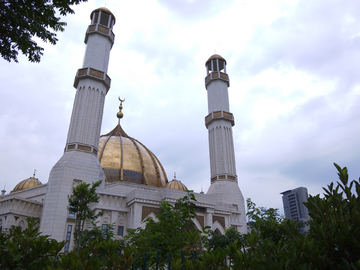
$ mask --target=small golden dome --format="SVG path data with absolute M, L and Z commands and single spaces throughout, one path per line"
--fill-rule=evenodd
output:
M 212 55 L 206 62 L 205 65 L 206 67 L 210 61 L 215 59 L 219 59 L 224 61 L 226 65 L 226 60 L 221 56 L 217 54 Z
M 10 193 L 11 193 L 23 190 L 30 188 L 31 188 L 42 185 L 42 183 L 36 178 L 35 177 L 35 172 L 33 176 L 22 181 L 18 183 Z
M 167 183 L 165 187 L 168 188 L 174 189 L 178 190 L 187 191 L 188 189 L 182 182 L 177 180 L 175 176 L 174 179 Z

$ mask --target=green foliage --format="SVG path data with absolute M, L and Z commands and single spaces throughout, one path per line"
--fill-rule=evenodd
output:
M 89 207 L 92 205 L 90 204 L 99 202 L 99 197 L 96 192 L 96 188 L 100 186 L 102 181 L 100 179 L 99 181 L 92 183 L 90 188 L 90 184 L 84 182 L 80 184 L 73 188 L 73 193 L 71 197 L 69 197 L 69 206 L 68 210 L 75 214 L 76 218 L 75 222 L 74 239 L 74 245 L 77 250 L 79 248 L 87 244 L 84 242 L 83 237 L 84 226 L 86 221 L 93 221 L 104 213 L 101 212 L 97 213 Z
M 38 219 L 32 218 L 28 218 L 28 227 L 22 231 L 20 227 L 12 227 L 9 233 L 0 233 L 0 269 L 7 269 L 11 270 L 16 269 L 32 269 L 36 270 L 41 269 L 47 269 L 56 265 L 59 253 L 64 246 L 64 242 L 59 243 L 55 240 L 40 234 L 38 226 Z
M 76 250 L 62 255 L 59 265 L 58 269 L 78 270 L 79 269 L 98 270 L 121 269 L 131 269 L 133 262 L 133 250 L 128 246 L 121 246 L 121 242 L 117 241 L 109 240 L 101 241 L 95 240 L 88 243 L 86 247 L 80 250 Z
M 83 230 L 80 241 L 79 249 L 81 249 L 85 248 L 88 244 L 89 243 L 95 240 L 99 241 L 97 242 L 112 240 L 114 235 L 114 225 L 112 224 L 107 224 L 106 228 L 105 229 L 101 226 L 97 226 L 95 222 L 91 220 L 92 227 L 89 231 L 88 229 Z
M 186 269 L 206 269 L 213 270 L 229 269 L 226 265 L 226 255 L 227 255 L 225 250 L 218 248 L 210 252 L 208 252 L 204 251 L 196 262 L 195 267 L 196 268 L 192 268 L 190 267 Z M 188 264 L 189 267 L 192 264 Z
M 0 53 L 3 58 L 8 61 L 18 62 L 18 52 L 20 51 L 27 56 L 30 62 L 40 62 L 44 49 L 38 45 L 33 38 L 35 37 L 40 39 L 44 42 L 49 42 L 54 45 L 58 42 L 55 32 L 64 31 L 65 22 L 61 22 L 56 13 L 58 12 L 63 16 L 75 13 L 71 7 L 87 0 L 45 0 L 41 1 L 29 0 L 2 0 L 0 4 Z
M 342 168 L 335 164 L 340 180 L 337 184 L 332 183 L 325 189 L 324 197 L 316 196 L 310 198 L 306 204 L 311 218 L 309 234 L 301 235 L 298 230 L 298 223 L 283 218 L 273 209 L 258 208 L 250 201 L 249 216 L 254 229 L 246 235 L 241 235 L 231 228 L 221 237 L 210 231 L 208 240 L 204 241 L 204 234 L 208 231 L 188 230 L 193 225 L 191 220 L 195 215 L 195 196 L 190 192 L 173 205 L 168 202 L 162 202 L 160 212 L 156 216 L 157 222 L 150 218 L 146 219 L 146 229 L 128 230 L 127 245 L 110 239 L 111 233 L 107 236 L 103 234 L 101 227 L 95 226 L 83 248 L 59 256 L 59 252 L 64 244 L 40 235 L 34 221 L 30 219 L 28 229 L 23 231 L 19 228 L 13 227 L 9 234 L 0 233 L 0 269 L 149 269 L 153 267 L 158 253 L 160 261 L 160 269 L 167 267 L 171 256 L 171 269 L 227 269 L 238 270 L 242 269 L 291 270 L 295 269 L 304 270 L 360 269 L 360 198 L 360 181 L 349 181 L 346 167 Z M 147 257 L 147 267 L 144 266 L 145 253 Z M 208 247 L 207 251 L 203 248 L 204 244 Z
M 231 227 L 231 228 L 225 230 L 225 234 L 224 235 L 218 234 L 213 231 L 209 231 L 209 236 L 210 237 L 205 240 L 206 245 L 209 250 L 214 250 L 218 248 L 224 249 L 228 246 L 236 242 L 238 246 L 238 248 L 240 248 L 242 243 L 244 242 L 243 237 L 235 228 Z
M 309 223 L 310 229 L 309 234 L 301 235 L 298 231 L 298 224 L 287 219 L 279 218 L 275 212 L 260 208 L 256 208 L 254 204 L 250 204 L 249 213 L 255 230 L 245 236 L 245 249 L 239 251 L 235 245 L 228 246 L 228 252 L 232 269 L 354 269 L 360 269 L 360 254 L 359 250 L 360 244 L 360 220 L 359 181 L 348 182 L 347 168 L 341 168 L 336 164 L 340 181 L 336 186 L 332 183 L 326 188 L 323 199 L 318 195 L 310 198 L 305 204 L 312 219 Z
M 264 207 L 256 207 L 256 204 L 249 199 L 247 199 L 247 206 L 248 210 L 247 215 L 249 219 L 249 226 L 253 229 L 257 231 L 261 232 L 261 237 L 264 239 L 270 238 L 273 241 L 277 243 L 281 240 L 285 240 L 287 238 L 286 229 L 285 225 L 287 221 L 284 217 L 280 215 L 278 209 L 270 208 L 268 209 Z M 297 225 L 300 226 L 300 224 Z
M 188 191 L 187 195 L 182 198 L 178 199 L 174 205 L 167 201 L 161 202 L 160 208 L 160 212 L 156 214 L 157 222 L 151 218 L 147 218 L 145 221 L 146 225 L 145 229 L 140 228 L 127 230 L 128 234 L 126 238 L 129 244 L 135 248 L 135 255 L 136 259 L 143 258 L 147 253 L 147 257 L 150 264 L 154 263 L 156 259 L 156 254 L 159 253 L 159 258 L 163 265 L 167 262 L 168 254 L 172 254 L 173 258 L 180 255 L 181 251 L 191 240 L 190 249 L 196 248 L 197 242 L 196 234 L 191 236 L 196 238 L 188 241 L 186 241 L 186 229 L 194 226 L 192 220 L 195 216 L 196 212 L 194 207 L 196 200 L 194 194 Z
M 319 195 L 312 197 L 311 195 L 309 199 L 305 204 L 309 211 L 309 214 L 312 219 L 310 222 L 310 229 L 309 236 L 317 241 L 317 245 L 323 249 L 322 256 L 326 262 L 327 269 L 360 269 L 360 178 L 358 182 L 354 180 L 349 183 L 348 171 L 346 167 L 342 168 L 335 163 L 334 164 L 338 172 L 339 180 L 335 187 L 333 182 L 324 189 L 325 193 L 322 199 Z

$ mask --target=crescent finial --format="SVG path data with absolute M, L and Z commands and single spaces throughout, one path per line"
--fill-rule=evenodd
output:
M 122 104 L 125 100 L 125 98 L 122 100 L 120 97 L 120 95 L 118 98 L 120 102 L 119 111 L 117 114 L 118 120 L 118 124 L 120 124 L 120 120 L 123 116 L 122 109 L 123 108 Z

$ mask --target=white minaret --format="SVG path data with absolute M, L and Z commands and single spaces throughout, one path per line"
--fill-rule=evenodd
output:
M 75 78 L 74 87 L 77 89 L 64 153 L 60 160 L 55 164 L 50 173 L 43 209 L 40 229 L 44 235 L 48 235 L 59 241 L 65 240 L 67 233 L 73 231 L 73 221 L 69 215 L 67 208 L 68 204 L 68 197 L 71 193 L 73 187 L 79 183 L 84 182 L 91 183 L 100 180 L 105 180 L 105 176 L 97 158 L 98 149 L 105 97 L 110 87 L 110 79 L 107 73 L 110 51 L 114 42 L 114 34 L 112 30 L 115 20 L 114 16 L 107 8 L 100 8 L 93 11 L 90 16 L 91 22 L 87 30 L 85 37 L 86 50 L 84 58 L 83 67 L 78 70 Z
M 231 218 L 230 219 L 230 225 L 236 227 L 242 234 L 247 232 L 245 208 L 243 196 L 239 187 L 237 178 L 232 129 L 234 125 L 234 119 L 233 114 L 229 112 L 229 99 L 228 95 L 229 77 L 226 72 L 226 60 L 219 55 L 215 54 L 208 59 L 205 65 L 207 70 L 207 75 L 205 79 L 205 85 L 207 90 L 208 104 L 208 114 L 205 118 L 205 124 L 208 130 L 209 136 L 210 167 L 211 169 L 211 184 L 207 193 L 216 195 L 218 203 L 222 203 L 230 205 Z

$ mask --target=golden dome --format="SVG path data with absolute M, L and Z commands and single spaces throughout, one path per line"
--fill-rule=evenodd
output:
M 126 134 L 120 125 L 120 120 L 123 116 L 122 110 L 123 106 L 122 103 L 126 100 L 119 97 L 120 104 L 118 114 L 117 112 L 118 124 L 112 131 L 105 135 L 100 136 L 98 157 L 100 164 L 104 171 L 106 177 L 105 181 L 110 182 L 123 181 L 159 187 L 164 187 L 168 181 L 166 174 L 160 162 L 155 155 L 140 142 Z
M 105 182 L 123 181 L 159 187 L 164 187 L 168 181 L 167 177 L 162 165 L 155 155 L 140 142 L 133 138 L 128 136 L 118 124 L 112 131 L 107 134 L 100 137 L 98 158 L 101 166 L 103 168 L 106 178 Z
M 34 187 L 42 185 L 42 183 L 36 178 L 35 177 L 35 172 L 33 176 L 18 183 L 10 193 L 11 193 L 23 190 Z
M 178 181 L 174 176 L 174 179 L 167 183 L 165 187 L 168 188 L 170 188 L 180 190 L 186 191 L 189 189 L 180 181 Z
M 212 55 L 206 62 L 205 65 L 206 67 L 207 65 L 211 60 L 218 59 L 223 60 L 225 63 L 226 65 L 226 60 L 221 56 L 217 54 Z

